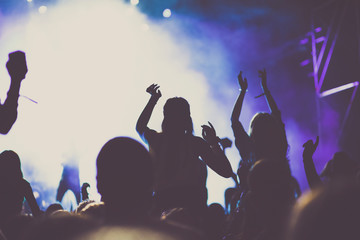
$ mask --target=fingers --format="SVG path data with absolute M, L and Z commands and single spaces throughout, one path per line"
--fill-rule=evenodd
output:
M 244 81 L 246 85 L 248 84 L 247 79 L 248 78 L 244 78 Z
M 214 129 L 213 125 L 208 121 L 209 124 L 212 129 Z
M 201 126 L 203 131 L 206 131 L 212 129 L 210 127 L 206 125 L 203 125 Z
M 314 147 L 316 149 L 317 149 L 319 142 L 319 136 L 317 136 L 316 141 Z
M 242 72 L 241 70 L 240 73 L 238 75 L 238 80 L 239 82 L 243 81 Z
M 146 90 L 146 92 L 150 93 L 152 95 L 156 93 L 160 93 L 161 94 L 160 90 L 157 90 L 161 87 L 157 84 L 153 84 L 149 86 Z

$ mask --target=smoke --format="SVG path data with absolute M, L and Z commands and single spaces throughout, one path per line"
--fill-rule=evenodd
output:
M 160 125 L 162 118 L 162 107 L 168 97 L 182 96 L 190 102 L 196 135 L 202 134 L 200 126 L 209 120 L 214 124 L 220 136 L 229 136 L 229 130 L 223 131 L 230 113 L 222 110 L 222 104 L 212 98 L 209 85 L 204 74 L 191 67 L 192 50 L 185 45 L 177 45 L 176 36 L 171 35 L 165 27 L 150 21 L 133 7 L 114 0 L 77 0 L 75 1 L 62 1 L 54 6 L 49 6 L 44 15 L 34 11 L 14 22 L 9 19 L 1 32 L 1 66 L 5 65 L 7 53 L 18 49 L 26 52 L 29 72 L 22 85 L 21 94 L 35 100 L 38 105 L 25 98 L 19 98 L 18 118 L 10 133 L 0 139 L 2 150 L 11 149 L 17 152 L 21 158 L 25 177 L 32 182 L 41 183 L 44 188 L 56 188 L 59 183 L 63 164 L 76 161 L 79 165 L 81 182 L 90 182 L 92 196 L 98 199 L 95 177 L 95 160 L 99 150 L 106 141 L 115 136 L 130 136 L 140 140 L 135 131 L 135 123 L 149 97 L 145 90 L 151 83 L 159 83 L 163 96 L 156 107 L 150 122 L 150 127 L 160 130 Z M 209 173 L 209 202 L 223 202 L 223 191 L 230 181 Z M 10 82 L 4 67 L 1 71 L 1 95 L 4 100 Z M 222 52 L 215 48 L 211 50 L 220 57 Z M 53 197 L 47 200 L 47 205 L 55 200 L 55 192 Z M 232 163 L 236 167 L 238 158 Z M 235 97 L 237 91 L 231 91 Z
M 19 50 L 26 51 L 29 71 L 22 85 L 21 94 L 39 102 L 34 103 L 23 97 L 19 100 L 18 119 L 8 135 L 0 137 L 1 150 L 12 149 L 21 157 L 25 176 L 33 183 L 39 184 L 39 189 L 52 189 L 45 205 L 55 201 L 55 190 L 61 178 L 62 165 L 72 162 L 79 165 L 81 182 L 88 182 L 91 186 L 90 193 L 92 198 L 98 198 L 95 176 L 95 159 L 103 144 L 115 136 L 129 136 L 141 141 L 135 131 L 136 120 L 150 97 L 144 90 L 152 83 L 160 84 L 163 95 L 154 110 L 149 127 L 161 130 L 162 108 L 167 98 L 178 96 L 186 98 L 190 103 L 195 135 L 201 135 L 201 126 L 209 121 L 215 126 L 218 136 L 233 138 L 230 122 L 232 107 L 239 93 L 236 76 L 242 69 L 249 82 L 249 91 L 246 96 L 240 119 L 246 130 L 253 115 L 259 111 L 269 111 L 265 99 L 253 99 L 261 93 L 257 71 L 266 67 L 268 73 L 269 85 L 282 113 L 291 147 L 290 151 L 291 167 L 303 188 L 306 184 L 302 163 L 302 143 L 311 138 L 317 138 L 312 125 L 317 118 L 313 113 L 314 97 L 311 80 L 298 75 L 299 70 L 294 68 L 293 56 L 298 53 L 299 21 L 298 16 L 293 16 L 291 11 L 266 7 L 243 7 L 240 12 L 233 6 L 221 5 L 221 11 L 217 14 L 218 8 L 203 9 L 199 5 L 192 14 L 181 9 L 168 19 L 150 19 L 135 7 L 116 0 L 61 0 L 56 5 L 48 6 L 47 11 L 41 15 L 35 8 L 29 8 L 29 12 L 21 16 L 15 14 L 5 17 L 0 15 L 0 66 L 4 66 L 9 52 Z M 209 203 L 215 202 L 224 203 L 224 189 L 234 185 L 233 180 L 224 179 L 209 170 L 208 177 Z M 0 95 L 3 103 L 10 83 L 5 67 L 0 69 Z M 240 157 L 234 145 L 226 152 L 235 173 Z M 329 152 L 336 148 L 325 141 L 323 149 Z

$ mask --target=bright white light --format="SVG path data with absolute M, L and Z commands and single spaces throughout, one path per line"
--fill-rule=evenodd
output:
M 152 83 L 159 83 L 163 95 L 153 112 L 149 126 L 160 131 L 163 116 L 162 107 L 168 97 L 181 96 L 189 101 L 196 134 L 201 135 L 201 125 L 211 120 L 220 136 L 233 136 L 228 122 L 217 120 L 227 118 L 227 111 L 210 96 L 209 87 L 204 75 L 191 67 L 192 49 L 179 45 L 163 26 L 157 26 L 150 22 L 135 7 L 132 14 L 127 14 L 129 5 L 117 0 L 74 0 L 60 2 L 44 15 L 34 14 L 29 17 L 25 16 L 22 23 L 15 23 L 2 27 L 0 50 L 0 79 L 1 100 L 5 99 L 10 80 L 5 68 L 8 53 L 16 49 L 25 50 L 27 58 L 29 71 L 21 87 L 21 93 L 37 101 L 38 105 L 24 98 L 19 98 L 18 117 L 16 122 L 8 135 L 0 137 L 0 150 L 13 149 L 18 153 L 23 162 L 22 167 L 29 166 L 32 176 L 24 176 L 33 182 L 40 182 L 47 186 L 56 188 L 59 184 L 63 162 L 78 160 L 79 164 L 81 183 L 88 182 L 92 187 L 89 192 L 95 199 L 99 197 L 97 193 L 95 160 L 99 151 L 106 141 L 116 136 L 130 136 L 140 141 L 134 128 L 138 117 L 150 97 L 145 90 Z M 209 202 L 223 202 L 223 192 L 229 181 L 209 171 Z M 47 204 L 55 202 L 55 191 L 53 200 L 46 200 Z M 226 132 L 224 126 L 227 126 L 230 132 Z M 143 31 L 149 28 L 153 31 Z
M 28 3 L 29 1 L 29 3 L 33 1 L 31 0 L 27 0 Z
M 139 0 L 130 0 L 131 5 L 135 6 L 139 4 Z
M 42 14 L 46 13 L 47 11 L 47 7 L 45 6 L 40 6 L 38 10 L 39 13 Z
M 165 9 L 163 12 L 163 17 L 167 18 L 171 17 L 172 12 L 171 11 L 170 9 Z

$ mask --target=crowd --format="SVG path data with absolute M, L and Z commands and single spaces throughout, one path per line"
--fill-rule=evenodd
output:
M 256 113 L 247 132 L 239 119 L 248 84 L 241 71 L 237 78 L 241 89 L 233 109 L 231 121 L 236 146 L 241 157 L 236 174 L 232 170 L 220 139 L 211 123 L 202 126 L 202 137 L 194 135 L 189 102 L 182 97 L 168 98 L 163 108 L 164 116 L 160 132 L 147 127 L 153 111 L 162 94 L 157 84 L 153 84 L 145 90 L 151 95 L 136 124 L 136 130 L 149 149 L 130 137 L 116 137 L 105 143 L 96 158 L 97 176 L 97 189 L 101 196 L 101 202 L 88 199 L 86 183 L 82 189 L 83 200 L 74 212 L 65 211 L 59 203 L 52 204 L 42 212 L 36 202 L 30 183 L 23 178 L 20 158 L 16 152 L 9 150 L 0 153 L 0 240 L 79 239 L 176 239 L 241 240 L 360 239 L 360 196 L 358 163 L 344 152 L 338 152 L 329 160 L 321 174 L 317 173 L 312 159 L 319 143 L 319 136 L 315 142 L 309 140 L 304 145 L 303 157 L 304 169 L 310 188 L 305 194 L 301 193 L 297 180 L 292 176 L 289 164 L 288 151 L 289 147 L 281 114 L 267 85 L 267 72 L 261 69 L 259 76 L 263 93 L 271 113 Z M 12 81 L 6 101 L 0 108 L 0 129 L 2 134 L 7 134 L 16 120 L 20 86 L 27 73 L 25 54 L 19 51 L 9 54 L 7 68 Z M 235 179 L 236 187 L 225 191 L 226 207 L 217 204 L 207 205 L 207 166 L 222 177 Z M 32 214 L 23 214 L 24 198 L 30 207 Z

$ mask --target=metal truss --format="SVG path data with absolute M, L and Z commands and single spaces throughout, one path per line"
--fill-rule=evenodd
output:
M 311 51 L 313 66 L 313 71 L 314 83 L 317 99 L 318 97 L 318 114 L 320 114 L 319 100 L 328 96 L 339 93 L 345 90 L 353 89 L 350 101 L 346 109 L 345 115 L 341 124 L 339 135 L 341 135 L 350 113 L 353 102 L 359 86 L 359 81 L 352 82 L 330 89 L 322 91 L 323 85 L 326 80 L 326 76 L 333 54 L 342 24 L 345 13 L 346 14 L 349 7 L 349 2 L 345 0 L 341 6 L 332 17 L 328 26 L 320 26 L 315 21 L 316 11 L 320 11 L 321 9 L 314 10 L 312 17 L 311 32 L 309 33 L 311 42 Z M 357 31 L 358 41 L 360 38 L 360 14 L 357 10 Z M 360 56 L 360 43 L 359 45 L 359 58 Z M 324 31 L 323 27 L 328 27 Z M 319 131 L 320 133 L 321 126 L 319 126 Z M 331 3 L 337 2 L 335 0 Z

